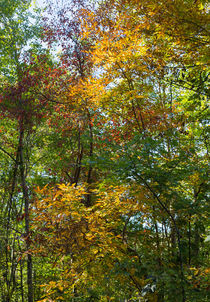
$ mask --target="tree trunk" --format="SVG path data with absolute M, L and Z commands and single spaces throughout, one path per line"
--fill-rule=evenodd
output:
M 28 302 L 33 302 L 33 288 L 32 269 L 32 257 L 30 253 L 30 234 L 29 213 L 29 199 L 28 188 L 26 184 L 26 178 L 24 164 L 24 154 L 23 156 L 24 142 L 23 144 L 24 135 L 23 122 L 21 122 L 20 125 L 19 148 L 20 146 L 20 166 L 21 182 L 22 190 L 25 206 L 25 227 L 26 245 L 28 253 L 27 260 L 27 275 L 28 295 Z

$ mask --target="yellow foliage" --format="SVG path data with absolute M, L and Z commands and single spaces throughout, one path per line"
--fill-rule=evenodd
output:
M 33 226 L 37 233 L 35 254 L 42 254 L 46 248 L 46 253 L 69 255 L 74 255 L 70 262 L 68 262 L 69 270 L 64 269 L 62 273 L 66 281 L 68 275 L 68 286 L 61 281 L 61 283 L 52 281 L 45 286 L 45 291 L 52 294 L 56 287 L 64 292 L 76 283 L 77 287 L 87 281 L 85 275 L 89 270 L 91 275 L 98 274 L 99 270 L 98 265 L 103 258 L 107 266 L 112 268 L 115 257 L 123 258 L 125 253 L 122 230 L 122 220 L 123 216 L 130 217 L 142 209 L 140 202 L 134 196 L 130 196 L 131 192 L 131 188 L 127 186 L 120 186 L 116 187 L 112 186 L 107 187 L 102 190 L 94 190 L 94 193 L 97 197 L 94 205 L 88 209 L 82 202 L 86 194 L 86 186 L 79 186 L 62 184 L 57 186 L 57 190 L 46 187 L 37 191 L 42 198 L 37 198 L 35 205 Z M 91 262 L 91 268 L 88 266 Z M 144 198 L 142 193 L 141 198 Z M 40 242 L 38 247 L 37 242 Z

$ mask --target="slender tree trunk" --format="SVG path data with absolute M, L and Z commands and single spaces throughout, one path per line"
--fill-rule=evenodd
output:
M 198 261 L 200 246 L 200 239 L 199 230 L 198 223 L 196 220 L 195 227 L 194 243 L 195 247 L 194 251 L 195 261 L 196 267 L 200 266 L 199 265 L 199 259 Z
M 19 138 L 20 154 L 20 165 L 21 183 L 23 195 L 25 206 L 25 225 L 26 241 L 26 245 L 28 253 L 27 260 L 27 275 L 28 295 L 28 302 L 33 302 L 33 287 L 32 268 L 32 257 L 30 253 L 30 234 L 29 213 L 29 199 L 28 188 L 26 184 L 26 180 L 24 164 L 24 157 L 23 153 L 24 145 L 23 138 L 24 140 L 24 133 L 23 122 L 21 122 L 20 125 L 20 134 Z
M 76 166 L 74 176 L 73 181 L 75 184 L 76 187 L 77 185 L 79 180 L 81 169 L 81 163 L 83 155 L 83 147 L 81 143 L 81 135 L 80 130 L 79 128 L 78 143 L 78 153 L 76 162 Z
M 89 166 L 87 180 L 88 187 L 87 192 L 86 205 L 88 208 L 91 204 L 91 192 L 90 187 L 92 180 L 92 173 L 93 167 L 92 169 L 92 165 L 90 162 Z M 91 159 L 93 154 L 93 135 L 92 124 L 90 114 L 88 111 L 89 128 L 90 141 L 89 152 L 89 159 Z
M 189 230 L 188 241 L 188 263 L 190 267 L 191 264 L 191 215 L 189 215 L 188 232 Z
M 157 256 L 158 254 L 157 258 L 158 264 L 159 269 L 161 269 L 162 264 L 161 257 L 160 242 L 158 227 L 157 221 L 155 215 L 155 208 L 153 205 L 153 217 L 155 229 L 156 235 L 156 240 Z
M 21 290 L 21 301 L 24 302 L 24 292 L 23 277 L 23 271 L 22 260 L 20 260 L 20 276 Z
M 155 215 L 155 208 L 153 205 L 153 216 L 155 229 L 156 235 L 156 239 L 157 255 L 158 255 L 157 258 L 159 272 L 163 271 L 162 270 L 162 262 L 160 242 L 160 238 L 159 234 L 157 221 Z M 158 292 L 157 297 L 157 302 L 163 302 L 164 300 L 164 291 L 163 284 Z

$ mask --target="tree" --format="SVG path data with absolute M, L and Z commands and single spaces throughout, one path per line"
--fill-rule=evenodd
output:
M 7 179 L 12 179 L 10 193 L 13 206 L 10 211 L 13 223 L 10 232 L 23 231 L 23 218 L 32 219 L 32 228 L 25 231 L 26 253 L 33 256 L 34 270 L 34 300 L 39 301 L 112 301 L 187 301 L 208 300 L 207 265 L 207 242 L 203 241 L 207 233 L 207 166 L 208 154 L 207 131 L 207 95 L 208 91 L 206 59 L 207 55 L 208 25 L 207 7 L 205 1 L 167 1 L 161 4 L 154 1 L 119 1 L 93 3 L 79 1 L 75 7 L 73 2 L 64 2 L 64 7 L 56 7 L 54 2 L 50 9 L 50 15 L 45 15 L 42 25 L 42 39 L 48 44 L 48 51 L 35 46 L 21 63 L 21 77 L 13 81 L 10 86 L 5 82 L 1 105 L 4 112 L 1 125 L 7 124 L 8 136 L 17 128 L 16 135 L 9 141 L 7 135 L 7 148 L 2 150 L 4 172 L 9 165 L 14 175 L 4 173 L 1 192 L 4 196 Z M 20 268 L 22 301 L 24 297 L 25 268 L 22 257 L 18 262 L 12 247 L 23 250 L 23 244 L 18 239 L 16 244 L 4 245 L 7 266 L 13 271 L 17 262 Z M 31 205 L 30 216 L 19 206 L 22 200 Z M 59 45 L 59 55 L 55 55 Z M 14 285 L 14 295 L 18 292 Z
M 22 258 L 24 254 L 27 256 L 27 273 L 28 295 L 28 301 L 33 301 L 32 260 L 30 249 L 30 220 L 29 216 L 30 198 L 30 191 L 27 179 L 30 160 L 31 150 L 29 150 L 30 138 L 34 125 L 37 121 L 39 105 L 36 102 L 35 95 L 33 91 L 35 77 L 30 72 L 30 67 L 27 60 L 26 48 L 28 48 L 27 52 L 41 52 L 41 46 L 34 40 L 39 38 L 39 30 L 36 25 L 30 25 L 29 19 L 34 16 L 27 11 L 31 1 L 13 1 L 12 3 L 7 1 L 1 1 L 1 43 L 0 47 L 1 53 L 1 68 L 2 72 L 1 83 L 1 106 L 3 122 L 2 127 L 5 133 L 1 136 L 6 148 L 1 147 L 1 152 L 7 157 L 8 173 L 4 167 L 2 179 L 8 182 L 2 190 L 2 197 L 5 202 L 2 208 L 3 223 L 1 227 L 5 227 L 5 243 L 4 247 L 5 257 L 5 269 L 3 273 L 4 278 L 2 283 L 3 301 L 11 301 L 17 286 L 17 277 L 16 279 L 18 265 L 20 265 L 20 273 L 21 283 L 20 292 L 23 300 L 24 299 L 23 278 L 23 265 Z M 24 248 L 21 242 L 21 236 L 25 241 L 26 245 Z M 22 222 L 25 219 L 25 225 L 23 229 Z

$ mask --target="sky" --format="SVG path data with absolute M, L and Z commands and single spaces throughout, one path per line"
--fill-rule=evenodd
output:
M 44 2 L 46 1 L 42 0 L 33 0 L 32 3 L 33 6 L 42 7 L 44 6 Z

